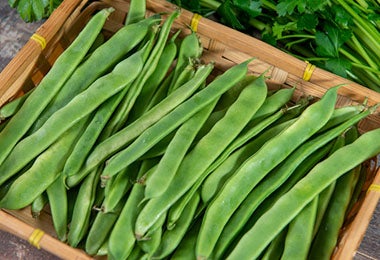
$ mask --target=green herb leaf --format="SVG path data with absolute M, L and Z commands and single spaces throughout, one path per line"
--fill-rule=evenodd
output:
M 235 29 L 240 30 L 244 30 L 245 28 L 240 22 L 237 17 L 232 7 L 234 7 L 233 6 L 230 0 L 226 0 L 222 5 L 221 4 L 217 10 L 217 13 L 221 16 L 222 22 L 230 26 Z
M 313 14 L 304 14 L 300 16 L 297 22 L 297 29 L 300 30 L 311 30 L 315 29 L 318 24 L 318 19 L 317 15 Z
M 347 78 L 347 70 L 350 70 L 351 68 L 351 63 L 347 60 L 340 58 L 334 58 L 326 61 L 325 64 L 326 69 L 334 73 L 343 77 Z
M 317 55 L 321 57 L 337 57 L 337 52 L 329 38 L 325 33 L 319 31 L 315 33 L 316 45 L 317 43 L 316 51 Z
M 259 16 L 262 12 L 261 6 L 261 2 L 260 1 L 242 0 L 233 0 L 233 3 L 235 7 L 246 13 L 252 18 Z

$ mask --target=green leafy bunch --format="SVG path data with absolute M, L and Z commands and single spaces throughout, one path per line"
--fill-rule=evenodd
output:
M 380 92 L 380 5 L 378 0 L 237 0 L 172 0 L 170 1 L 193 12 L 199 13 L 205 16 L 209 16 L 228 26 L 254 36 L 296 57 L 313 63 L 320 67 Z
M 16 8 L 18 13 L 19 13 L 21 18 L 26 22 L 32 22 L 39 21 L 50 16 L 54 9 L 58 7 L 62 0 L 8 0 L 9 5 L 13 8 Z

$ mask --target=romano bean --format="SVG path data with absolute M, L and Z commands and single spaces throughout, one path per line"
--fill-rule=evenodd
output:
M 148 52 L 142 70 L 132 84 L 123 102 L 125 105 L 121 111 L 121 117 L 117 123 L 115 130 L 117 131 L 123 127 L 127 121 L 131 110 L 135 103 L 137 98 L 140 94 L 146 82 L 156 69 L 158 63 L 166 44 L 167 40 L 169 36 L 170 30 L 174 21 L 180 14 L 178 10 L 174 10 L 164 22 L 158 33 L 158 37 L 156 41 L 152 41 L 152 50 Z
M 78 195 L 75 200 L 75 203 L 70 224 L 70 228 L 67 237 L 67 241 L 69 245 L 76 248 L 85 236 L 89 228 L 90 221 L 90 217 L 93 209 L 95 197 L 96 188 L 98 184 L 99 177 L 101 170 L 101 168 L 96 169 L 85 178 L 79 189 Z
M 181 218 L 177 222 L 175 226 L 172 230 L 166 230 L 163 235 L 160 246 L 154 254 L 153 257 L 154 258 L 162 259 L 169 256 L 172 252 L 173 253 L 182 240 L 186 233 L 188 232 L 195 215 L 197 207 L 200 201 L 200 197 L 197 192 L 186 207 Z
M 286 105 L 291 99 L 293 95 L 295 88 L 286 88 L 278 90 L 275 93 L 270 96 L 268 96 L 263 104 L 257 112 L 253 117 L 252 120 L 258 120 L 268 116 L 276 112 Z
M 126 25 L 136 23 L 145 18 L 146 10 L 146 1 L 136 0 L 131 0 L 127 16 L 126 17 L 125 23 Z
M 185 68 L 190 60 L 199 58 L 201 56 L 203 49 L 200 41 L 197 34 L 193 32 L 183 38 L 180 46 L 176 64 L 174 69 L 173 76 L 171 83 L 169 87 L 168 93 L 172 92 L 178 85 L 178 83 L 175 87 L 175 82 L 177 82 L 178 77 Z
M 360 173 L 360 165 L 359 165 L 337 179 L 334 186 L 333 191 L 326 210 L 324 213 L 320 226 L 318 227 L 318 231 L 314 239 L 312 248 L 311 249 L 309 257 L 311 259 L 330 259 L 336 245 L 338 238 L 339 232 L 344 222 L 346 214 L 356 183 L 358 174 Z M 357 132 L 347 131 L 350 133 L 345 138 L 345 145 L 348 145 L 356 140 L 358 136 Z
M 144 114 L 135 121 L 99 144 L 94 149 L 87 159 L 84 166 L 81 170 L 80 174 L 85 176 L 90 170 L 106 160 L 110 156 L 124 147 L 141 134 L 145 130 L 184 101 L 195 92 L 202 82 L 206 80 L 207 76 L 211 73 L 214 65 L 210 64 L 199 67 L 196 74 L 192 80 L 171 94 L 153 108 Z M 71 186 L 70 182 L 70 178 L 67 179 L 68 185 Z
M 85 251 L 90 255 L 95 255 L 99 251 L 101 247 L 108 239 L 110 233 L 119 215 L 123 205 L 125 204 L 125 200 L 121 200 L 119 204 L 115 208 L 113 212 L 106 212 L 100 211 L 97 213 L 93 223 L 92 223 L 87 235 L 85 245 Z
M 211 103 L 227 90 L 242 79 L 247 74 L 247 66 L 250 61 L 249 60 L 229 69 L 218 78 L 213 81 L 206 87 L 181 104 L 168 114 L 162 118 L 155 124 L 142 133 L 135 141 L 126 148 L 114 155 L 107 161 L 107 165 L 104 170 L 102 176 L 103 181 L 105 181 L 112 176 L 116 174 L 137 159 L 164 137 L 175 129 L 180 125 L 191 117 L 196 113 Z M 237 118 L 242 115 L 238 114 Z
M 284 228 L 271 242 L 270 244 L 265 250 L 262 256 L 262 257 L 259 258 L 262 260 L 273 260 L 280 259 L 283 252 L 285 240 L 285 238 L 287 234 L 287 228 Z
M 133 25 L 125 26 L 120 29 L 107 41 L 94 51 L 88 59 L 76 69 L 54 98 L 52 101 L 42 113 L 29 131 L 33 133 L 44 124 L 51 115 L 71 101 L 74 97 L 87 88 L 97 79 L 107 73 L 127 55 L 134 48 L 145 38 L 149 29 L 153 24 L 159 21 L 156 17 L 152 17 Z
M 210 174 L 202 184 L 201 192 L 201 196 L 204 203 L 208 202 L 214 197 L 224 184 L 227 179 L 234 173 L 241 164 L 253 154 L 257 151 L 270 139 L 292 124 L 296 120 L 294 119 L 274 126 L 266 130 L 254 139 L 248 142 L 243 146 L 234 152 L 221 164 Z
M 345 131 L 348 128 L 370 114 L 369 110 L 354 117 L 342 124 L 322 134 L 316 136 L 304 143 L 287 157 L 284 161 L 270 172 L 248 195 L 224 227 L 220 241 L 217 242 L 215 251 L 217 256 L 222 252 L 234 237 L 236 233 L 240 231 L 253 213 L 260 203 L 279 187 L 288 179 L 297 168 L 315 152 L 322 147 L 326 146 Z
M 19 111 L 11 119 L 0 133 L 0 164 L 2 164 L 14 147 L 33 124 L 40 114 L 58 92 L 64 83 L 76 68 L 83 58 L 102 28 L 107 18 L 114 9 L 103 9 L 94 16 L 90 20 L 72 43 L 57 59 L 49 72 L 47 73 L 38 86 L 25 101 Z M 7 174 L 4 169 L 0 171 L 2 176 Z M 3 180 L 9 176 L 1 178 L 0 184 Z
M 266 85 L 259 84 L 254 80 L 248 84 L 241 93 L 238 98 L 230 107 L 223 118 L 211 129 L 209 133 L 200 140 L 188 154 L 184 159 L 179 167 L 178 171 L 168 188 L 160 197 L 150 199 L 137 218 L 135 230 L 136 234 L 143 236 L 160 215 L 167 211 L 169 207 L 175 203 L 184 193 L 192 187 L 212 163 L 235 138 L 249 121 L 253 114 L 257 111 L 264 101 L 266 96 L 267 90 Z M 240 76 L 240 80 L 244 78 L 246 71 L 243 69 Z M 211 82 L 208 86 L 201 91 L 209 90 L 213 87 Z M 223 75 L 227 76 L 229 74 L 223 74 L 219 79 L 223 79 Z M 229 83 L 234 82 L 230 78 Z M 228 84 L 224 81 L 224 87 Z M 223 140 L 223 142 L 218 142 L 218 140 Z M 247 66 L 244 63 L 243 68 Z M 233 67 L 227 73 L 234 69 Z M 237 77 L 237 73 L 233 75 Z M 213 80 L 214 83 L 218 80 Z
M 178 246 L 175 250 L 171 257 L 172 260 L 192 260 L 196 259 L 195 250 L 194 250 L 196 243 L 197 237 L 199 230 L 201 222 L 197 219 L 191 226 L 188 231 L 183 238 Z
M 131 96 L 129 88 L 127 93 L 123 95 L 122 99 L 119 103 L 118 107 L 113 115 L 107 123 L 100 136 L 99 141 L 103 141 L 119 130 L 121 126 L 127 119 L 128 110 L 130 105 L 129 101 Z M 158 31 L 158 27 L 149 31 L 148 35 L 140 48 L 144 48 L 142 59 L 143 63 L 146 62 L 151 52 L 155 42 Z M 130 87 L 131 89 L 135 84 L 136 86 L 135 82 L 138 77 L 142 77 L 139 75 L 132 83 Z
M 45 192 L 41 194 L 31 203 L 31 213 L 33 218 L 37 218 L 41 215 L 40 214 L 44 208 L 48 203 L 48 198 Z
M 152 256 L 159 246 L 161 242 L 163 231 L 163 227 L 165 222 L 166 216 L 164 213 L 156 223 L 154 228 L 151 233 L 146 236 L 148 237 L 142 238 L 136 238 L 138 239 L 137 244 L 145 253 L 148 257 L 148 259 L 152 259 Z
M 64 133 L 62 137 L 55 142 L 51 146 L 38 156 L 31 167 L 14 181 L 5 195 L 0 202 L 0 208 L 17 209 L 22 208 L 30 204 L 34 199 L 45 191 L 61 174 L 65 160 L 72 149 L 78 137 L 83 131 L 86 124 L 86 120 L 82 119 L 70 129 Z
M 316 197 L 297 215 L 289 225 L 287 234 L 285 240 L 285 245 L 281 260 L 306 259 L 308 258 L 309 249 L 310 249 L 313 237 L 313 233 L 314 223 L 316 215 L 317 209 L 318 198 Z
M 115 224 L 113 229 L 110 235 L 108 244 L 109 256 L 108 254 L 109 259 L 127 259 L 133 250 L 134 248 L 138 248 L 135 242 L 136 241 L 133 230 L 135 220 L 140 210 L 138 205 L 143 198 L 144 194 L 144 185 L 137 183 L 134 184 L 125 204 L 122 210 L 118 219 Z M 140 171 L 138 178 L 141 177 L 145 172 Z
M 176 132 L 173 138 L 168 145 L 166 150 L 162 158 L 158 164 L 157 168 L 151 176 L 147 178 L 144 199 L 148 199 L 160 196 L 168 188 L 178 169 L 182 161 L 190 147 L 196 135 L 203 124 L 214 108 L 216 102 L 213 103 L 200 111 L 183 124 Z
M 141 57 L 141 53 L 137 52 L 116 66 L 112 72 L 100 78 L 92 84 L 89 88 L 78 95 L 67 105 L 52 115 L 45 123 L 42 127 L 32 134 L 26 137 L 16 145 L 9 155 L 0 166 L 0 184 L 12 176 L 45 149 L 55 141 L 66 131 L 82 119 L 87 116 L 98 107 L 107 99 L 129 85 L 141 70 L 142 66 Z M 37 92 L 36 88 L 30 97 Z
M 251 259 L 256 257 L 276 235 L 280 229 L 287 225 L 317 194 L 342 175 L 366 160 L 380 153 L 380 143 L 372 141 L 380 139 L 380 129 L 376 129 L 365 133 L 359 137 L 356 141 L 349 145 L 343 147 L 321 162 L 316 166 L 288 192 L 281 197 L 268 211 L 259 218 L 255 224 L 242 238 L 227 259 Z
M 250 192 L 266 175 L 292 152 L 321 128 L 329 119 L 333 112 L 337 96 L 337 87 L 327 90 L 321 100 L 311 105 L 304 111 L 296 122 L 280 134 L 270 140 L 257 152 L 247 160 L 244 163 L 237 172 L 226 183 L 221 191 L 210 204 L 207 208 L 196 248 L 198 258 L 203 259 L 208 258 L 211 254 L 219 236 L 222 231 L 224 226 L 237 208 Z
M 157 90 L 164 80 L 170 69 L 170 68 L 174 61 L 177 53 L 177 46 L 175 42 L 176 36 L 177 38 L 179 31 L 173 36 L 172 36 L 166 45 L 159 60 L 156 68 L 152 74 L 147 80 L 139 96 L 138 96 L 132 111 L 131 112 L 131 121 L 135 120 L 145 112 L 147 111 L 148 105 L 152 98 L 154 94 Z
M 323 217 L 325 213 L 332 195 L 335 187 L 336 182 L 333 182 L 326 188 L 318 194 L 318 201 L 317 210 L 314 228 L 313 236 L 314 238 L 318 230 Z M 335 141 L 329 153 L 329 155 L 331 154 L 345 145 L 345 138 L 343 134 L 339 136 L 338 136 Z
M 126 168 L 123 172 L 116 176 L 114 180 L 106 186 L 105 191 L 105 197 L 102 208 L 103 212 L 112 212 L 116 206 L 121 200 L 124 195 L 131 189 L 134 181 L 137 177 L 137 173 L 140 165 L 140 163 L 135 163 Z
M 49 201 L 49 205 L 52 219 L 55 231 L 59 240 L 66 241 L 67 236 L 68 214 L 68 206 L 67 191 L 63 181 L 63 174 L 61 173 L 59 177 L 46 189 L 47 196 Z
M 32 91 L 29 91 L 23 95 L 11 101 L 0 108 L 0 122 L 4 121 L 5 119 L 10 117 L 14 115 L 21 107 L 25 101 Z

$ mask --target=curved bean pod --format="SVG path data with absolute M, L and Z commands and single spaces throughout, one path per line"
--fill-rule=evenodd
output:
M 203 124 L 214 108 L 216 102 L 203 109 L 196 114 L 183 124 L 176 132 L 173 138 L 170 142 L 162 158 L 158 164 L 157 168 L 151 176 L 147 178 L 144 198 L 147 199 L 160 196 L 167 189 L 175 175 L 181 163 L 200 128 Z
M 136 138 L 138 136 L 145 130 L 160 119 L 163 116 L 180 104 L 194 93 L 211 72 L 213 68 L 212 63 L 198 68 L 197 72 L 193 79 L 171 94 L 153 108 L 144 114 L 135 121 L 97 145 L 87 159 L 79 174 L 84 176 L 95 167 L 106 160 L 106 159 Z M 69 186 L 73 185 L 77 182 L 76 180 L 72 181 L 68 177 L 67 182 Z
M 135 23 L 145 18 L 146 8 L 146 1 L 136 0 L 131 0 L 127 16 L 126 17 L 125 23 L 126 25 Z
M 253 154 L 259 150 L 267 141 L 275 136 L 295 122 L 295 119 L 294 119 L 274 126 L 266 130 L 254 139 L 250 141 L 246 144 L 234 152 L 221 164 L 210 174 L 202 184 L 201 192 L 201 196 L 204 203 L 209 202 L 217 193 L 223 185 L 228 178 L 236 171 L 241 164 Z
M 239 207 L 231 217 L 221 233 L 221 240 L 217 242 L 215 250 L 218 257 L 219 253 L 224 251 L 226 247 L 234 237 L 235 234 L 241 230 L 251 215 L 262 201 L 266 198 L 286 181 L 296 169 L 300 165 L 319 149 L 324 146 L 328 146 L 328 143 L 339 136 L 348 128 L 370 114 L 370 109 L 359 114 L 342 124 L 330 130 L 311 139 L 298 148 L 292 153 L 262 181 L 252 190 Z
M 160 140 L 196 113 L 211 103 L 227 90 L 243 78 L 247 72 L 247 65 L 251 60 L 247 61 L 235 66 L 228 70 L 219 77 L 213 81 L 206 87 L 181 104 L 155 124 L 142 133 L 135 141 L 126 148 L 114 155 L 109 159 L 101 177 L 105 181 L 126 167 L 141 156 L 152 147 Z
M 197 256 L 201 259 L 208 258 L 211 254 L 219 236 L 222 231 L 224 226 L 237 208 L 250 192 L 266 175 L 300 145 L 304 142 L 325 125 L 333 112 L 337 96 L 337 87 L 327 90 L 321 100 L 309 106 L 301 115 L 295 123 L 280 134 L 268 141 L 262 148 L 246 161 L 234 175 L 227 182 L 221 191 L 210 204 L 206 211 L 200 234 L 197 243 Z
M 200 200 L 200 196 L 196 193 L 187 205 L 183 213 L 183 214 L 177 222 L 175 227 L 171 230 L 166 230 L 163 235 L 160 246 L 154 254 L 153 257 L 154 258 L 162 259 L 168 256 L 175 251 L 176 247 L 178 246 L 185 235 L 189 230 L 191 224 L 193 220 L 198 205 Z
M 264 101 L 267 93 L 267 89 L 265 84 L 260 84 L 255 81 L 250 82 L 247 86 L 241 93 L 236 101 L 230 107 L 223 118 L 211 129 L 209 133 L 200 140 L 182 161 L 177 173 L 166 191 L 159 197 L 151 199 L 144 208 L 137 219 L 135 229 L 136 235 L 144 235 L 159 216 L 165 212 L 188 190 L 194 185 L 211 164 L 236 137 L 249 121 L 253 114 L 257 111 Z M 200 91 L 211 90 L 212 84 Z M 244 70 L 241 70 L 240 80 L 244 78 Z M 223 88 L 228 84 L 225 81 Z M 209 97 L 208 102 L 211 102 Z M 223 75 L 219 78 L 222 79 Z
M 278 232 L 278 230 L 287 225 L 314 197 L 331 183 L 344 174 L 366 160 L 380 153 L 380 143 L 372 141 L 375 140 L 380 140 L 380 129 L 374 129 L 360 136 L 356 141 L 349 145 L 343 147 L 313 168 L 310 172 L 279 200 L 261 217 L 257 221 L 255 225 L 244 235 L 227 259 L 251 259 L 257 257 L 260 253 Z
M 12 176 L 45 149 L 55 141 L 66 131 L 76 123 L 89 114 L 102 104 L 107 99 L 120 91 L 131 83 L 141 70 L 142 66 L 141 53 L 137 52 L 116 66 L 112 72 L 100 78 L 92 84 L 89 88 L 78 95 L 67 105 L 52 115 L 41 128 L 18 143 L 0 167 L 0 184 Z M 37 88 L 30 97 L 36 92 Z
M 68 208 L 67 191 L 63 181 L 63 174 L 61 173 L 59 177 L 48 187 L 46 191 L 49 202 L 50 210 L 55 231 L 59 240 L 64 241 L 66 240 L 67 236 L 68 212 Z
M 77 197 L 76 197 L 69 229 L 67 237 L 67 243 L 73 247 L 76 247 L 85 236 L 89 228 L 90 218 L 91 213 L 94 205 L 96 188 L 98 183 L 99 175 L 101 171 L 101 168 L 95 170 L 90 174 L 86 178 L 81 185 L 79 189 Z
M 0 108 L 0 122 L 4 121 L 5 119 L 10 117 L 17 113 L 17 112 L 21 107 L 25 101 L 27 97 L 31 94 L 32 90 L 23 95 L 11 101 Z
M 61 55 L 57 59 L 51 69 L 42 80 L 39 85 L 24 102 L 18 113 L 13 116 L 6 126 L 0 133 L 0 164 L 2 164 L 14 147 L 36 120 L 40 114 L 53 98 L 60 89 L 69 76 L 71 75 L 83 58 L 102 28 L 107 18 L 114 9 L 104 9 L 91 18 L 79 35 Z M 1 169 L 1 177 L 5 171 Z
M 287 234 L 285 239 L 285 243 L 284 252 L 282 253 L 281 260 L 308 259 L 308 255 L 311 244 L 312 243 L 313 235 L 312 236 L 317 209 L 318 198 L 316 197 L 295 217 L 289 225 Z
M 136 46 L 146 37 L 148 31 L 151 26 L 160 20 L 154 17 L 150 17 L 136 24 L 122 27 L 108 40 L 94 51 L 89 58 L 80 65 L 67 80 L 60 91 L 56 95 L 52 101 L 41 114 L 29 131 L 31 134 L 42 126 L 51 115 L 71 101 L 74 97 L 87 88 L 98 78 L 102 76 L 113 68 L 117 64 Z
M 48 202 L 48 198 L 46 194 L 47 193 L 42 193 L 35 199 L 34 200 L 31 204 L 31 213 L 33 218 L 38 218 L 41 212 L 47 204 Z
M 0 207 L 11 209 L 19 209 L 27 206 L 38 196 L 44 192 L 61 174 L 65 160 L 72 149 L 78 137 L 84 129 L 87 120 L 82 120 L 64 133 L 64 135 L 38 156 L 31 167 L 14 181 L 5 195 L 0 202 Z

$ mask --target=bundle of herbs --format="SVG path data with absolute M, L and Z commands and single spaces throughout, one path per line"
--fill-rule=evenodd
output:
M 235 29 L 252 35 L 294 56 L 307 61 L 336 74 L 354 81 L 380 93 L 380 0 L 301 0 L 195 0 L 168 0 L 193 12 L 198 13 L 206 17 L 211 17 L 222 23 Z

